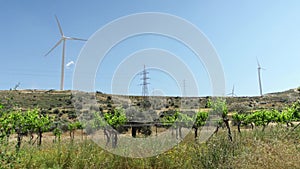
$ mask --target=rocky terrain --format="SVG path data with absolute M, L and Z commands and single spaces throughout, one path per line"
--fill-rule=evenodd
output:
M 86 111 L 92 110 L 99 111 L 108 111 L 115 107 L 119 107 L 128 108 L 129 106 L 134 107 L 141 107 L 145 100 L 145 98 L 138 96 L 121 96 L 105 94 L 99 92 L 93 93 L 89 93 L 90 99 L 95 100 L 95 104 L 90 104 L 85 100 L 78 97 L 76 101 L 74 101 L 74 92 L 68 90 L 64 91 L 46 90 L 2 90 L 0 93 L 0 103 L 7 109 L 20 109 L 25 110 L 29 108 L 39 108 L 50 114 L 67 114 L 70 119 L 75 115 L 75 110 Z M 254 97 L 225 97 L 230 112 L 238 109 L 248 110 L 248 111 L 260 109 L 276 109 L 280 110 L 289 105 L 300 98 L 300 89 L 291 89 L 283 92 L 273 93 L 267 94 L 261 97 L 258 96 Z M 149 107 L 157 112 L 165 111 L 171 109 L 182 108 L 180 109 L 196 110 L 203 109 L 207 107 L 208 100 L 214 100 L 210 97 L 192 97 L 188 98 L 174 97 L 150 96 L 152 97 L 147 98 L 148 106 Z

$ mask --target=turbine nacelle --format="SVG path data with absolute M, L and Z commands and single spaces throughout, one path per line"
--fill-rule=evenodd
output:
M 261 67 L 260 63 L 259 62 L 257 57 L 256 57 L 258 69 L 261 70 L 267 70 L 265 68 Z

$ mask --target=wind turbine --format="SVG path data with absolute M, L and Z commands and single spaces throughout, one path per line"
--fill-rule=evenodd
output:
M 235 90 L 234 84 L 231 92 L 232 93 L 228 93 L 227 95 L 231 95 L 233 97 L 237 95 L 234 93 L 234 88 Z
M 263 95 L 262 90 L 261 74 L 261 70 L 265 70 L 266 69 L 262 68 L 257 58 L 255 59 L 257 59 L 258 71 L 258 78 L 259 82 L 260 96 L 262 96 Z
M 64 72 L 65 52 L 65 48 L 66 40 L 73 40 L 86 41 L 88 40 L 73 37 L 69 37 L 65 36 L 63 32 L 59 21 L 56 15 L 55 14 L 55 18 L 60 32 L 61 37 L 59 41 L 54 45 L 55 46 L 51 48 L 45 55 L 46 56 L 52 52 L 56 47 L 62 43 L 63 43 L 62 53 L 62 57 L 61 72 L 61 79 L 60 90 L 63 90 L 64 86 Z

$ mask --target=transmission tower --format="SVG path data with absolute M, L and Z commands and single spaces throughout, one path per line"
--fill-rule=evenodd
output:
M 144 69 L 141 75 L 142 75 L 142 79 L 141 77 L 142 83 L 139 85 L 142 85 L 142 95 L 143 97 L 148 96 L 148 86 L 146 85 L 151 84 L 146 81 L 149 79 L 151 79 L 146 76 L 150 73 L 146 70 L 146 66 L 144 64 Z

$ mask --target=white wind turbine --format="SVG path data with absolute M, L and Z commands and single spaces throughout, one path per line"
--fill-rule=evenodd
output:
M 228 93 L 227 95 L 231 95 L 232 97 L 237 96 L 234 92 L 235 86 L 234 88 L 234 84 L 231 92 L 232 93 Z
M 259 82 L 260 96 L 264 95 L 263 94 L 262 89 L 261 74 L 261 70 L 265 70 L 266 69 L 262 68 L 257 58 L 258 72 L 258 78 Z
M 62 56 L 61 73 L 61 79 L 60 90 L 63 90 L 64 86 L 64 73 L 65 51 L 65 46 L 66 40 L 73 40 L 86 41 L 88 40 L 78 38 L 70 37 L 65 36 L 63 32 L 59 21 L 56 15 L 55 17 L 56 21 L 59 28 L 60 33 L 61 37 L 59 41 L 55 44 L 55 46 L 50 49 L 45 55 L 46 56 L 54 50 L 57 46 L 61 44 L 62 41 L 63 45 L 62 52 Z

